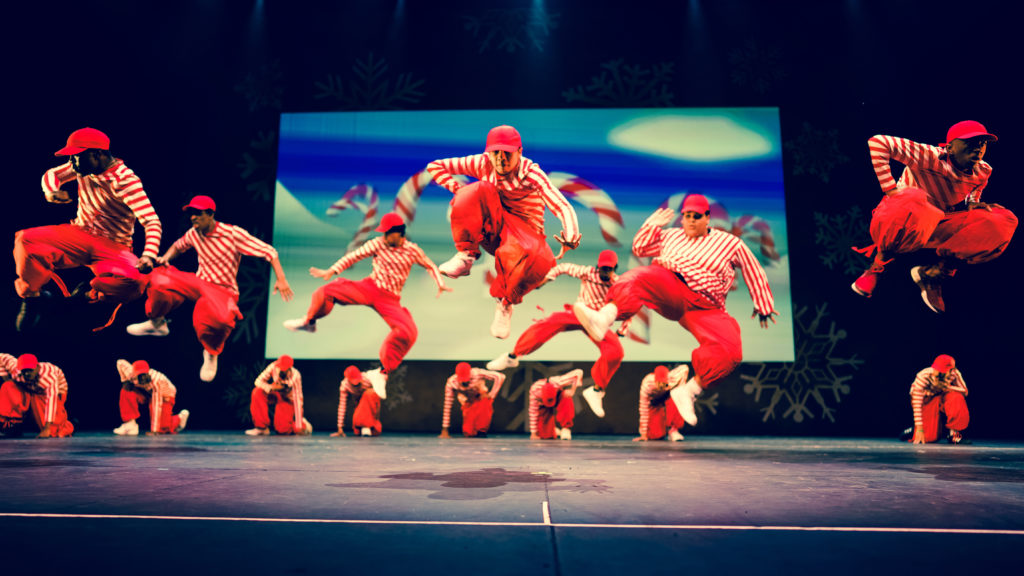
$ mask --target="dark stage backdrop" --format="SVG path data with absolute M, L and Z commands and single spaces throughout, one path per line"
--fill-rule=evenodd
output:
M 940 353 L 953 354 L 970 386 L 971 432 L 977 438 L 1020 439 L 1017 414 L 1024 395 L 1015 377 L 1020 345 L 1017 306 L 1022 258 L 1019 239 L 995 262 L 962 269 L 946 291 L 948 313 L 940 318 L 926 309 L 909 277 L 910 266 L 931 261 L 922 253 L 893 262 L 870 301 L 854 295 L 848 287 L 868 262 L 849 248 L 868 244 L 867 221 L 881 194 L 868 158 L 866 140 L 878 132 L 939 144 L 951 123 L 977 119 L 1001 137 L 986 156 L 995 171 L 984 198 L 1019 212 L 1017 162 L 1024 139 L 1014 72 L 1018 50 L 1012 3 L 876 2 L 488 2 L 212 2 L 199 0 L 162 4 L 122 1 L 56 2 L 6 9 L 0 36 L 7 56 L 3 150 L 7 205 L 0 215 L 3 238 L 22 228 L 68 221 L 75 210 L 45 203 L 38 182 L 71 130 L 87 125 L 110 134 L 113 152 L 138 173 L 164 224 L 163 250 L 187 228 L 180 207 L 195 193 L 215 196 L 220 218 L 271 241 L 279 122 L 282 112 L 632 108 L 775 108 L 779 109 L 791 284 L 794 361 L 746 363 L 702 398 L 699 433 L 892 436 L 910 423 L 908 389 L 914 374 Z M 55 301 L 39 330 L 21 336 L 12 330 L 18 299 L 7 283 L 0 350 L 15 354 L 31 352 L 64 368 L 70 383 L 68 410 L 82 430 L 106 430 L 118 425 L 115 358 L 145 359 L 172 378 L 198 429 L 246 428 L 248 394 L 264 359 L 269 289 L 267 263 L 246 259 L 240 274 L 244 319 L 229 342 L 215 383 L 198 382 L 201 350 L 191 330 L 191 309 L 175 312 L 167 339 L 131 339 L 123 326 L 144 319 L 141 302 L 127 304 L 112 327 L 93 334 L 110 309 Z M 386 430 L 437 430 L 444 379 L 453 371 L 454 360 L 408 362 L 394 377 L 383 415 Z M 628 361 L 613 381 L 603 422 L 581 411 L 577 432 L 634 433 L 638 382 L 655 364 Z M 319 431 L 332 428 L 343 359 L 301 361 L 310 418 Z M 591 364 L 544 361 L 516 369 L 496 406 L 495 430 L 522 430 L 525 385 L 540 375 Z M 86 277 L 79 271 L 65 275 L 71 285 Z M 181 268 L 194 269 L 194 256 L 180 259 Z M 743 316 L 743 330 L 759 329 Z

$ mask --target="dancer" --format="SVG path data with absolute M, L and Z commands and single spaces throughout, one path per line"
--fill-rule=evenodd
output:
M 933 146 L 891 136 L 877 135 L 868 140 L 873 167 L 885 196 L 873 211 L 869 229 L 873 244 L 860 251 L 869 256 L 875 251 L 873 263 L 852 285 L 852 290 L 863 296 L 870 298 L 885 267 L 898 255 L 924 250 L 934 250 L 940 260 L 933 265 L 912 267 L 911 276 L 920 289 L 923 302 L 935 313 L 946 311 L 941 288 L 963 264 L 976 264 L 992 260 L 1005 252 L 1017 225 L 1017 216 L 998 204 L 981 202 L 981 197 L 993 169 L 984 159 L 988 143 L 998 139 L 977 121 L 956 122 L 947 132 L 946 143 Z M 890 163 L 892 159 L 906 166 L 898 182 L 894 179 Z
M 332 437 L 345 437 L 344 426 L 348 400 L 351 396 L 357 403 L 352 418 L 353 433 L 363 436 L 379 436 L 382 432 L 382 425 L 380 419 L 381 400 L 372 389 L 372 384 L 356 366 L 349 366 L 345 370 L 339 389 L 339 401 L 337 415 L 337 432 L 331 433 Z
M 583 373 L 582 369 L 575 369 L 565 374 L 538 380 L 532 384 L 529 393 L 529 405 L 528 410 L 530 439 L 552 439 L 557 437 L 563 440 L 572 440 L 571 429 L 574 423 L 575 412 L 574 395 L 582 383 Z
M 685 423 L 670 396 L 670 390 L 685 383 L 690 369 L 685 365 L 681 365 L 670 371 L 666 366 L 658 365 L 653 372 L 645 376 L 641 384 L 639 398 L 639 436 L 633 441 L 659 440 L 666 437 L 672 442 L 681 441 L 685 438 L 679 431 Z
M 913 432 L 910 441 L 915 444 L 935 442 L 939 439 L 941 425 L 940 412 L 945 414 L 948 441 L 953 444 L 971 444 L 962 434 L 969 424 L 969 414 L 965 398 L 968 392 L 965 382 L 956 366 L 954 358 L 945 354 L 936 357 L 931 366 L 919 371 L 910 389 L 911 402 L 914 420 Z
M 280 435 L 310 435 L 313 431 L 312 425 L 303 415 L 303 398 L 301 373 L 294 366 L 294 359 L 287 355 L 283 355 L 275 361 L 269 364 L 255 380 L 250 409 L 254 428 L 245 431 L 246 435 L 254 436 L 269 435 L 271 421 L 268 408 L 274 405 L 273 428 Z
M 547 243 L 544 230 L 544 211 L 545 205 L 561 222 L 564 230 L 554 238 L 562 244 L 562 253 L 579 245 L 581 237 L 575 211 L 563 195 L 551 182 L 537 164 L 522 155 L 522 142 L 519 132 L 512 126 L 499 126 L 489 130 L 484 153 L 463 157 L 435 160 L 426 167 L 435 182 L 455 194 L 451 202 L 451 229 L 457 253 L 440 267 L 441 273 L 453 278 L 468 275 L 482 248 L 495 256 L 496 278 L 490 285 L 490 294 L 499 300 L 490 331 L 493 336 L 504 339 L 509 336 L 513 307 L 521 302 L 526 294 L 543 283 L 547 273 L 555 264 L 556 258 Z M 466 175 L 479 181 L 462 187 L 453 175 Z
M 453 400 L 457 397 L 461 406 L 463 434 L 467 437 L 486 437 L 493 414 L 493 400 L 497 395 L 505 379 L 502 373 L 471 367 L 466 361 L 457 364 L 455 373 L 448 378 L 445 387 L 442 428 L 439 438 L 449 438 L 450 417 Z M 491 380 L 491 386 L 489 391 L 485 380 Z
M 137 419 L 141 416 L 139 406 L 149 403 L 150 434 L 175 434 L 185 429 L 190 414 L 189 410 L 182 410 L 174 416 L 173 409 L 176 398 L 176 388 L 164 374 L 151 368 L 145 360 L 138 360 L 132 363 L 119 358 L 115 364 L 122 380 L 122 388 L 120 394 L 119 406 L 122 424 L 113 430 L 113 434 L 135 436 L 139 434 Z
M 565 273 L 582 281 L 577 303 L 596 310 L 603 306 L 608 291 L 618 278 L 617 274 L 618 256 L 613 250 L 604 250 L 599 255 L 596 267 L 565 263 L 556 266 L 547 274 L 546 283 Z M 572 305 L 566 304 L 563 311 L 556 312 L 543 319 L 533 323 L 519 338 L 512 352 L 498 357 L 487 364 L 489 370 L 503 370 L 518 366 L 520 357 L 535 351 L 556 335 L 564 331 L 583 330 L 582 326 L 572 310 Z M 584 398 L 601 395 L 620 365 L 623 357 L 623 348 L 616 333 L 609 329 L 599 341 L 583 331 L 599 348 L 601 354 L 590 371 L 595 384 L 583 391 Z M 602 403 L 588 400 L 588 404 L 592 409 L 596 407 L 595 413 L 599 418 L 604 416 Z
M 426 268 L 434 279 L 438 289 L 437 296 L 452 290 L 443 281 L 436 265 L 430 260 L 419 246 L 406 238 L 406 226 L 403 219 L 395 212 L 384 216 L 376 230 L 384 235 L 369 240 L 362 246 L 345 255 L 328 269 L 310 268 L 310 275 L 327 280 L 365 258 L 373 256 L 373 269 L 371 275 L 359 281 L 339 278 L 314 291 L 310 306 L 305 317 L 284 321 L 284 326 L 293 331 L 316 332 L 316 320 L 329 314 L 336 303 L 342 305 L 363 305 L 372 307 L 391 328 L 378 353 L 383 368 L 364 372 L 379 398 L 385 400 L 387 374 L 397 368 L 416 340 L 418 331 L 410 312 L 400 304 L 400 295 L 414 263 Z
M 580 304 L 574 305 L 574 312 L 592 338 L 603 337 L 616 318 L 630 318 L 645 305 L 670 321 L 676 321 L 696 338 L 698 346 L 692 353 L 693 376 L 686 384 L 672 389 L 671 396 L 687 424 L 696 425 L 695 399 L 705 389 L 732 371 L 742 361 L 742 342 L 738 323 L 725 311 L 725 300 L 735 278 L 735 266 L 740 268 L 762 328 L 767 328 L 777 314 L 764 270 L 741 239 L 727 232 L 709 228 L 710 207 L 707 198 L 698 194 L 691 194 L 684 199 L 681 209 L 683 220 L 682 228 L 661 229 L 677 217 L 672 209 L 659 209 L 648 218 L 634 237 L 633 252 L 639 257 L 653 257 L 652 265 L 635 268 L 622 275 L 606 295 L 607 304 L 597 311 Z M 603 403 L 603 394 L 594 394 L 595 401 Z
M 43 226 L 20 230 L 15 234 L 14 255 L 16 275 L 15 288 L 22 300 L 15 327 L 20 331 L 32 328 L 39 321 L 42 287 L 53 278 L 66 297 L 70 293 L 54 270 L 87 266 L 95 276 L 89 283 L 90 289 L 81 293 L 91 301 L 106 301 L 119 305 L 142 295 L 146 280 L 144 274 L 153 269 L 161 237 L 161 224 L 139 179 L 121 160 L 110 155 L 110 139 L 101 131 L 91 128 L 82 128 L 71 133 L 65 146 L 54 154 L 69 157 L 68 162 L 46 171 L 42 179 L 42 189 L 48 202 L 64 204 L 72 201 L 62 186 L 73 180 L 77 183 L 78 202 L 76 218 L 69 224 Z M 145 229 L 145 240 L 141 258 L 132 254 L 132 235 L 136 218 Z
M 31 413 L 40 431 L 38 438 L 66 437 L 72 435 L 74 427 L 68 419 L 65 407 L 68 386 L 64 373 L 60 368 L 50 362 L 39 362 L 34 354 L 23 354 L 16 358 L 8 354 L 0 353 L 0 426 L 0 436 L 20 434 L 19 428 L 27 411 Z
M 237 305 L 239 294 L 237 275 L 242 255 L 259 257 L 270 262 L 276 277 L 272 293 L 279 293 L 285 302 L 291 301 L 293 295 L 275 249 L 252 235 L 242 228 L 215 220 L 216 204 L 210 196 L 194 196 L 182 209 L 189 215 L 192 227 L 156 260 L 162 266 L 151 273 L 145 308 L 148 321 L 127 326 L 127 333 L 136 336 L 166 336 L 169 332 L 165 316 L 188 300 L 196 303 L 193 312 L 193 324 L 196 335 L 203 348 L 203 362 L 200 372 L 200 380 L 210 382 L 216 377 L 218 358 L 237 321 L 243 318 Z M 169 265 L 170 261 L 190 249 L 195 249 L 198 257 L 197 273 L 183 272 Z

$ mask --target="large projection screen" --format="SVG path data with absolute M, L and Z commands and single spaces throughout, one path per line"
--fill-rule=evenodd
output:
M 639 263 L 631 257 L 631 240 L 643 221 L 659 206 L 678 207 L 685 193 L 704 193 L 713 203 L 712 225 L 741 236 L 765 268 L 780 316 L 777 324 L 763 330 L 751 317 L 753 306 L 740 274 L 726 306 L 741 325 L 745 362 L 794 361 L 794 349 L 779 117 L 777 108 L 704 108 L 700 109 L 611 109 L 285 113 L 281 118 L 273 239 L 296 298 L 288 304 L 273 296 L 269 301 L 266 353 L 269 358 L 285 354 L 304 359 L 374 359 L 389 327 L 366 306 L 339 306 L 318 322 L 317 333 L 293 333 L 282 327 L 283 320 L 304 316 L 314 290 L 324 283 L 308 274 L 309 267 L 327 268 L 352 247 L 380 233 L 360 233 L 401 202 L 415 213 L 407 237 L 421 246 L 434 262 L 440 265 L 454 253 L 448 220 L 450 192 L 430 182 L 424 168 L 431 160 L 482 153 L 487 132 L 493 126 L 510 123 L 523 134 L 523 155 L 539 164 L 575 206 L 583 236 L 582 244 L 562 261 L 594 266 L 601 250 L 612 249 L 618 253 L 620 274 Z M 513 314 L 511 338 L 503 341 L 489 336 L 496 301 L 488 295 L 488 273 L 493 271 L 493 258 L 485 254 L 467 277 L 446 280 L 455 290 L 436 299 L 434 283 L 425 269 L 415 266 L 401 295 L 420 332 L 407 360 L 486 360 L 508 351 L 531 322 L 576 301 L 580 281 L 565 275 L 526 296 Z M 650 320 L 634 322 L 631 337 L 623 339 L 626 361 L 687 362 L 697 341 L 677 324 L 650 313 Z M 543 361 L 584 361 L 596 359 L 597 349 L 581 331 L 558 335 L 527 359 Z M 371 274 L 371 259 L 365 259 L 341 275 L 355 281 Z M 546 212 L 546 231 L 555 254 L 560 246 L 550 236 L 562 230 L 558 219 Z

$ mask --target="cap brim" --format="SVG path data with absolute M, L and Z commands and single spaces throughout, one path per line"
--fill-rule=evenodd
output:
M 485 152 L 489 152 L 497 150 L 509 152 L 513 152 L 517 151 L 522 147 L 513 145 L 503 144 L 493 144 L 489 145 L 485 148 Z
M 982 132 L 975 133 L 970 133 L 958 136 L 954 139 L 966 140 L 982 136 L 985 136 L 988 141 L 996 141 L 999 139 L 993 134 Z M 943 146 L 947 145 L 949 143 L 943 143 Z
M 88 149 L 84 147 L 66 146 L 53 154 L 56 156 L 65 156 L 76 155 Z

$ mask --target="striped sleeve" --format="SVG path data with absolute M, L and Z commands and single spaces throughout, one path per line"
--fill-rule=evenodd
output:
M 173 247 L 179 254 L 187 251 L 195 247 L 195 237 L 197 233 L 194 228 L 190 228 L 184 235 L 174 242 Z
M 485 154 L 478 154 L 462 157 L 456 157 L 436 160 L 429 163 L 426 169 L 436 183 L 454 194 L 461 186 L 453 175 L 467 175 L 482 180 L 486 175 L 486 165 L 488 161 Z
M 293 405 L 295 418 L 294 423 L 294 429 L 296 432 L 304 430 L 304 400 L 302 388 L 302 381 L 301 374 L 294 366 L 291 370 L 292 374 L 290 379 L 291 389 L 290 397 Z
M 457 382 L 457 376 L 453 374 L 446 382 L 443 408 L 442 429 L 448 429 L 450 425 L 450 420 L 452 404 L 454 400 L 454 387 Z
M 583 369 L 575 369 L 567 373 L 559 376 L 552 377 L 548 380 L 555 384 L 562 389 L 565 390 L 571 391 L 578 387 L 582 384 L 583 376 Z
M 538 380 L 532 384 L 529 390 L 528 421 L 529 432 L 531 436 L 537 435 L 537 423 L 539 419 L 540 401 L 541 389 L 547 380 Z
M 150 420 L 151 432 L 156 433 L 160 433 L 160 423 L 162 411 L 163 399 L 162 394 L 156 389 L 154 389 L 151 395 L 150 404 Z
M 923 427 L 923 421 L 922 410 L 925 400 L 930 397 L 929 388 L 929 382 L 933 369 L 929 367 L 921 371 L 916 375 L 915 380 L 911 387 L 910 394 L 915 428 L 919 428 Z
M 60 395 L 62 392 L 67 390 L 67 382 L 63 371 L 55 365 L 48 363 L 39 363 L 40 379 L 40 383 L 44 385 L 46 410 L 45 421 L 47 424 L 55 421 L 56 415 L 61 402 Z
M 768 316 L 774 312 L 773 296 L 764 270 L 744 242 L 739 240 L 733 261 L 739 265 L 756 311 L 763 316 Z
M 77 176 L 73 169 L 70 161 L 58 166 L 50 169 L 45 172 L 42 178 L 42 189 L 48 201 L 52 201 L 54 196 L 63 184 L 72 180 L 75 180 Z
M 121 359 L 116 360 L 116 367 L 119 373 L 122 382 L 126 382 L 132 379 L 132 366 L 127 360 Z
M 339 274 L 357 262 L 361 260 L 374 255 L 381 247 L 383 241 L 379 236 L 367 242 L 355 250 L 346 254 L 331 266 L 328 270 L 335 274 Z
M 682 378 L 684 373 L 688 374 L 689 372 L 685 364 L 681 364 L 670 371 L 668 377 L 670 388 L 680 385 L 685 384 Z
M 890 161 L 894 160 L 903 164 L 908 167 L 935 167 L 939 162 L 940 149 L 936 147 L 922 144 L 903 138 L 881 135 L 875 135 L 868 140 L 871 162 L 882 189 L 885 194 L 897 189 L 897 182 L 893 176 Z
M 272 373 L 275 367 L 274 363 L 271 363 L 258 375 L 254 382 L 254 386 L 268 393 L 271 393 L 271 382 L 273 381 L 273 377 Z
M 632 249 L 634 254 L 639 258 L 656 256 L 660 254 L 662 245 L 661 238 L 663 229 L 659 226 L 644 224 L 638 231 L 634 237 Z
M 643 379 L 640 387 L 639 396 L 639 434 L 642 436 L 647 436 L 648 432 L 650 408 L 653 397 L 656 384 L 655 385 L 654 373 L 649 373 Z
M 477 368 L 473 368 L 473 375 L 477 378 L 487 379 L 491 381 L 491 385 L 489 393 L 491 399 L 495 397 L 502 386 L 506 378 L 503 373 Z
M 535 185 L 539 191 L 545 205 L 560 221 L 562 225 L 564 238 L 570 242 L 578 242 L 581 236 L 576 212 L 570 203 L 561 192 L 557 189 L 544 172 L 536 163 L 532 163 L 526 178 Z
M 412 250 L 414 255 L 414 261 L 428 271 L 434 280 L 438 288 L 444 285 L 441 275 L 437 266 L 418 245 L 407 240 L 406 242 Z
M 145 241 L 142 256 L 147 256 L 154 259 L 157 257 L 162 233 L 162 225 L 142 185 L 141 181 L 132 170 L 128 168 L 122 163 L 116 170 L 117 186 L 117 193 L 145 229 Z
M 13 374 L 16 368 L 17 363 L 16 358 L 9 354 L 4 353 L 0 353 L 0 380 L 4 380 L 13 379 Z
M 585 278 L 591 267 L 566 262 L 559 264 L 550 270 L 547 275 L 549 279 L 553 279 L 560 275 L 564 274 L 579 279 Z
M 238 226 L 233 226 L 235 248 L 239 254 L 257 257 L 261 258 L 269 262 L 278 257 L 278 252 L 270 245 L 263 241 L 252 236 L 249 232 Z

